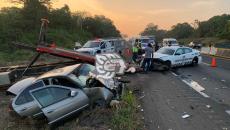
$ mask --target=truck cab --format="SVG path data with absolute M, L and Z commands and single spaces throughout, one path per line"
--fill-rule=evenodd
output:
M 145 49 L 149 43 L 153 46 L 155 45 L 155 37 L 153 36 L 141 36 L 137 38 L 134 38 L 134 39 L 132 44 L 134 45 L 137 40 L 139 44 L 140 42 L 140 45 L 143 51 Z

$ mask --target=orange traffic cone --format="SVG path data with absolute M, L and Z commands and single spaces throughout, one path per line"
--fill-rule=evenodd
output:
M 212 58 L 211 67 L 216 67 L 217 66 L 216 63 L 216 58 L 212 57 L 214 58 Z

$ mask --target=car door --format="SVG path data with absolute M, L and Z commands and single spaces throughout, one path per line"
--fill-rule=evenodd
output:
M 175 53 L 174 56 L 174 65 L 172 66 L 180 66 L 184 65 L 184 61 L 185 57 L 184 50 L 183 48 L 178 48 Z
M 15 97 L 12 104 L 13 109 L 21 116 L 31 116 L 38 115 L 41 111 L 39 107 L 35 101 L 32 96 L 31 96 L 29 91 L 35 89 L 40 88 L 44 86 L 45 86 L 43 82 L 44 81 L 37 81 L 26 88 Z
M 193 59 L 194 55 L 192 52 L 192 49 L 190 48 L 183 48 L 184 50 L 185 56 L 184 60 L 184 64 L 191 64 Z
M 50 86 L 43 88 L 38 89 L 30 91 L 31 94 L 35 100 L 36 100 L 45 116 L 46 116 L 49 122 L 49 124 L 51 124 L 72 114 L 88 106 L 89 104 L 89 100 L 85 93 L 80 89 L 70 88 L 61 86 L 51 85 Z

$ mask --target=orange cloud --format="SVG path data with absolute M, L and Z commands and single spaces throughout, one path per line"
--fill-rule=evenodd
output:
M 230 0 L 141 0 L 143 1 L 137 0 L 53 0 L 53 8 L 59 8 L 67 4 L 70 8 L 72 12 L 79 11 L 84 11 L 88 12 L 93 15 L 97 14 L 106 16 L 114 21 L 114 23 L 121 32 L 130 36 L 137 35 L 144 29 L 147 24 L 151 22 L 157 25 L 161 28 L 166 29 L 170 29 L 172 25 L 174 25 L 180 22 L 188 22 L 190 23 L 197 19 L 201 21 L 206 20 L 211 17 L 215 15 L 220 15 L 224 13 L 230 13 L 229 4 L 230 6 Z M 5 1 L 0 3 L 0 7 L 7 6 L 12 6 Z

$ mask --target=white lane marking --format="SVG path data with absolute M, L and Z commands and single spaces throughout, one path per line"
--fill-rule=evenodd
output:
M 209 97 L 206 93 L 202 92 L 203 91 L 206 89 L 200 85 L 196 82 L 190 79 L 181 79 L 183 82 L 192 88 L 204 97 L 206 98 L 210 98 Z M 177 77 L 178 76 L 180 76 L 175 73 L 171 71 L 172 74 Z
M 196 82 L 192 80 L 188 80 L 190 81 L 183 79 L 182 80 L 183 82 L 192 88 L 204 97 L 206 98 L 210 98 L 209 97 L 206 93 L 202 92 L 203 91 L 206 89 L 204 88 Z
M 201 63 L 208 66 L 210 66 L 210 64 L 203 62 Z
M 172 74 L 177 77 L 178 75 L 175 73 L 171 71 Z
M 226 110 L 225 112 L 230 115 L 230 110 Z

